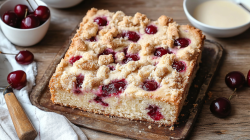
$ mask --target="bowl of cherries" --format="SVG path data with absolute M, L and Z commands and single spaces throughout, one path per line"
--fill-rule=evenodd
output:
M 49 27 L 51 18 L 50 10 L 49 9 L 45 3 L 39 0 L 11 0 L 4 2 L 0 7 L 0 12 L 1 18 L 0 23 L 2 31 L 9 41 L 16 45 L 25 47 L 34 45 L 41 41 L 42 39 L 45 35 Z

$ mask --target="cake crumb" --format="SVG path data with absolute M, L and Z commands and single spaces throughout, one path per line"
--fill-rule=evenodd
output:
M 199 105 L 197 104 L 193 104 L 194 107 L 197 107 Z
M 185 114 L 181 114 L 182 117 L 186 115 Z
M 196 88 L 200 87 L 198 85 L 194 85 L 195 89 Z
M 168 129 L 171 131 L 175 130 L 174 129 L 174 126 L 172 126 Z
M 210 100 L 212 97 L 213 94 L 210 90 L 208 93 L 208 99 Z
M 150 126 L 149 124 L 148 129 L 152 129 L 151 124 Z

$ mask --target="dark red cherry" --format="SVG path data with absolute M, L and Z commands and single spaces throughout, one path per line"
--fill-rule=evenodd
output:
M 158 87 L 158 86 L 157 82 L 153 81 L 146 81 L 145 83 L 144 81 L 142 88 L 147 91 L 155 91 Z
M 136 54 L 129 54 L 127 55 L 126 56 L 126 57 L 123 61 L 124 64 L 128 63 L 130 61 L 138 61 L 140 59 L 138 55 Z
M 73 65 L 73 63 L 74 63 L 81 58 L 83 57 L 81 56 L 74 56 L 70 58 L 69 62 Z
M 114 57 L 115 53 L 112 49 L 107 48 L 109 49 L 105 49 L 100 55 L 107 55 L 112 54 Z
M 24 51 L 20 51 L 15 57 L 16 61 L 20 64 L 27 65 L 33 62 L 34 58 L 33 52 L 32 54 L 31 52 L 27 50 L 22 50 Z
M 27 17 L 23 19 L 21 25 L 21 29 L 29 29 L 38 27 L 40 25 L 40 21 L 39 20 L 36 16 L 32 15 L 28 15 Z
M 127 39 L 134 42 L 137 42 L 140 38 L 140 37 L 136 32 L 132 31 L 127 31 L 127 32 L 122 34 L 123 39 L 125 37 L 129 38 Z
M 148 108 L 145 108 L 150 111 L 147 113 L 152 119 L 156 121 L 160 120 L 164 118 L 160 111 L 159 112 L 159 107 L 157 106 L 151 105 L 150 104 Z
M 185 38 L 178 38 L 180 39 L 176 39 L 174 42 L 175 47 L 176 46 L 180 46 L 182 48 L 187 47 L 190 43 L 191 41 L 189 39 Z
M 5 12 L 2 17 L 3 22 L 12 27 L 17 27 L 18 17 L 14 12 L 15 11 L 7 11 L 9 12 Z
M 95 42 L 96 41 L 96 37 L 91 37 L 91 38 L 86 41 Z
M 34 14 L 41 22 L 45 22 L 48 18 L 49 20 L 50 15 L 50 11 L 48 7 L 44 6 L 38 6 L 36 10 L 35 8 Z
M 23 19 L 25 16 L 26 10 L 27 8 L 27 16 L 29 12 L 28 6 L 21 4 L 19 4 L 15 6 L 14 11 L 18 17 L 19 19 Z
M 98 17 L 94 19 L 94 23 L 95 22 L 100 26 L 106 26 L 107 24 L 107 19 L 102 17 Z
M 115 69 L 115 67 L 113 66 L 108 66 L 111 71 L 114 71 Z
M 82 86 L 84 78 L 85 77 L 81 74 L 76 77 L 76 81 L 74 83 L 75 86 L 73 92 L 77 94 L 81 93 L 83 91 L 79 90 L 83 87 Z
M 98 96 L 93 100 L 97 103 L 99 103 L 103 106 L 108 106 L 109 104 L 104 102 L 102 97 Z
M 102 93 L 101 96 L 104 97 L 110 96 L 113 95 L 117 95 L 123 91 L 125 90 L 126 86 L 127 85 L 125 80 L 117 80 L 119 81 L 114 81 L 107 85 L 102 86 L 101 93 Z
M 26 78 L 26 74 L 25 72 L 21 70 L 16 70 L 18 71 L 14 71 L 8 74 L 10 75 L 7 76 L 7 80 L 9 84 L 10 84 L 12 88 L 19 90 L 26 86 L 27 81 Z
M 244 84 L 245 82 L 245 77 L 241 72 L 237 71 L 233 71 L 229 73 L 228 73 L 225 78 L 225 82 L 228 87 L 234 90 L 235 89 L 241 88 Z
M 157 27 L 153 26 L 154 25 L 150 25 L 145 28 L 145 32 L 148 34 L 155 34 L 157 31 Z
M 247 81 L 249 87 L 250 85 L 250 69 L 247 76 Z
M 174 61 L 172 65 L 173 70 L 174 69 L 176 69 L 177 72 L 181 72 L 185 70 L 186 68 L 186 66 L 184 62 L 180 61 Z
M 229 100 L 227 98 L 223 97 L 220 97 L 215 100 L 213 101 L 212 102 L 210 106 L 210 110 L 213 114 L 214 115 L 217 117 L 222 118 L 229 116 L 231 111 L 231 104 Z
M 161 47 L 162 48 L 157 48 L 154 53 L 154 56 L 156 56 L 160 57 L 166 54 L 172 54 L 172 52 L 168 50 Z

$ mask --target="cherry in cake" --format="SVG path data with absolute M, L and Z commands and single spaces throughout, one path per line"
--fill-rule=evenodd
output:
M 95 42 L 97 41 L 96 38 L 96 37 L 91 37 L 91 38 L 86 41 Z
M 153 34 L 157 33 L 157 27 L 153 25 L 150 25 L 145 28 L 145 33 L 149 34 Z
M 81 74 L 76 77 L 76 81 L 74 83 L 74 88 L 73 92 L 77 94 L 78 94 L 83 92 L 81 90 L 84 79 L 84 76 Z
M 129 38 L 127 39 L 134 42 L 137 42 L 140 38 L 140 37 L 136 32 L 132 31 L 128 31 L 122 34 L 123 39 L 125 37 Z
M 145 81 L 143 84 L 142 88 L 146 91 L 155 91 L 158 87 L 158 83 L 152 80 L 153 81 Z
M 125 59 L 123 61 L 124 64 L 126 64 L 130 61 L 138 61 L 140 59 L 138 55 L 136 54 L 127 54 Z
M 107 19 L 103 17 L 98 17 L 94 19 L 94 23 L 95 22 L 100 26 L 106 26 L 107 24 Z
M 124 91 L 126 87 L 126 85 L 127 85 L 125 80 L 123 78 L 122 80 L 114 81 L 110 83 L 107 85 L 103 85 L 101 89 L 101 95 L 98 96 L 105 97 L 106 97 L 114 95 L 118 95 Z
M 75 56 L 71 57 L 69 61 L 72 65 L 78 60 L 83 57 L 81 56 Z
M 147 113 L 153 120 L 158 121 L 164 118 L 164 117 L 159 110 L 159 107 L 153 105 L 149 105 L 149 107 L 145 109 L 149 110 L 149 112 Z
M 172 65 L 172 68 L 176 70 L 177 72 L 181 72 L 185 70 L 186 68 L 186 66 L 184 62 L 182 61 L 174 61 Z
M 166 54 L 172 54 L 172 52 L 167 49 L 165 49 L 161 47 L 162 48 L 157 48 L 154 53 L 154 56 L 160 57 Z
M 179 47 L 183 48 L 187 47 L 190 43 L 191 41 L 189 39 L 185 38 L 178 38 L 180 39 L 176 39 L 174 42 L 175 47 L 176 46 L 181 46 Z

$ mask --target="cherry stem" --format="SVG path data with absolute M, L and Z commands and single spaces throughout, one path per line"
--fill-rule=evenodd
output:
M 15 55 L 17 54 L 8 53 L 4 53 L 0 51 L 0 54 L 4 54 L 11 55 Z
M 236 92 L 237 88 L 235 88 L 232 95 L 229 97 L 229 99 L 230 101 L 232 97 Z
M 29 1 L 30 0 L 27 0 L 28 3 L 33 11 L 34 11 L 34 10 L 31 5 Z
M 28 10 L 27 8 L 26 10 L 25 14 L 25 18 L 26 18 Z

